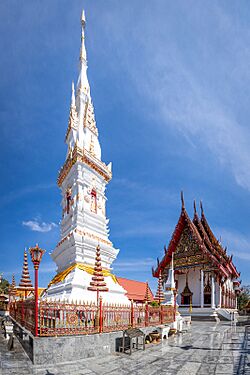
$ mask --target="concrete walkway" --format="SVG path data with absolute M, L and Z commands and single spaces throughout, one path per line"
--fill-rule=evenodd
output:
M 88 374 L 103 375 L 107 374 L 118 375 L 128 374 L 133 375 L 147 375 L 176 374 L 180 375 L 209 374 L 223 374 L 227 375 L 234 374 L 241 375 L 246 374 L 250 374 L 250 327 L 231 327 L 229 323 L 221 323 L 217 324 L 210 322 L 193 322 L 191 331 L 183 334 L 172 337 L 160 344 L 148 346 L 145 351 L 140 351 L 134 352 L 131 356 L 123 354 L 109 355 L 103 358 L 92 358 L 80 361 L 52 366 L 33 366 L 17 341 L 15 341 L 15 349 L 12 353 L 7 351 L 7 345 L 1 334 L 0 340 L 0 374 L 7 375 L 23 375 L 27 374 L 38 375 L 83 375 Z

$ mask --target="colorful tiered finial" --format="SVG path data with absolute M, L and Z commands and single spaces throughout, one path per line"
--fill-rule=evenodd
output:
M 24 290 L 25 292 L 25 299 L 27 296 L 27 292 L 34 289 L 31 281 L 28 266 L 28 261 L 26 249 L 25 249 L 24 253 L 24 257 L 22 275 L 19 284 L 19 289 Z
M 90 283 L 90 287 L 89 285 L 88 290 L 97 292 L 97 304 L 99 301 L 99 293 L 102 292 L 108 292 L 109 289 L 107 288 L 106 283 L 104 280 L 104 278 L 101 263 L 100 248 L 99 244 L 96 249 L 96 254 L 94 272 L 92 277 L 92 281 Z
M 158 281 L 158 286 L 156 294 L 154 298 L 154 300 L 158 302 L 160 305 L 165 299 L 162 286 L 162 276 L 161 271 L 160 269 Z
M 12 276 L 12 280 L 11 287 L 14 288 L 16 287 L 15 275 L 13 272 Z
M 15 276 L 13 272 L 12 277 L 12 281 L 10 286 L 9 287 L 9 295 L 14 297 L 15 295 L 16 297 L 16 285 Z
M 151 301 L 148 282 L 147 280 L 146 285 L 146 289 L 144 298 L 144 302 L 150 302 Z

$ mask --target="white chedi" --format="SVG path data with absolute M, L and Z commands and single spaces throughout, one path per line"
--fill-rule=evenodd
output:
M 44 297 L 48 299 L 94 301 L 96 300 L 96 293 L 88 290 L 91 280 L 95 263 L 96 246 L 100 244 L 102 265 L 108 292 L 101 293 L 104 302 L 125 304 L 129 303 L 125 290 L 118 283 L 112 272 L 111 266 L 118 254 L 119 250 L 115 248 L 109 238 L 108 220 L 106 216 L 106 199 L 105 192 L 107 183 L 112 179 L 111 164 L 106 165 L 101 159 L 101 148 L 98 137 L 98 130 L 96 124 L 87 73 L 87 61 L 85 43 L 85 16 L 83 11 L 81 23 L 82 27 L 80 61 L 80 69 L 76 92 L 73 84 L 68 127 L 65 140 L 68 147 L 65 162 L 59 173 L 58 184 L 62 193 L 62 202 L 61 239 L 51 255 L 57 266 L 57 274 L 50 284 Z
M 171 306 L 175 306 L 175 299 L 176 297 L 175 295 L 176 289 L 175 287 L 174 274 L 173 257 L 172 255 L 171 265 L 168 272 L 168 277 L 166 282 L 165 283 L 164 293 L 165 299 L 162 304 L 165 305 Z

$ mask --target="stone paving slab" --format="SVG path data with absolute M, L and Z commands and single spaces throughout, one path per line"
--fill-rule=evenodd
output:
M 139 351 L 135 352 L 130 356 L 126 354 L 119 354 L 107 355 L 103 357 L 91 358 L 79 361 L 74 361 L 72 352 L 72 362 L 63 363 L 58 365 L 47 365 L 34 366 L 31 362 L 18 341 L 15 339 L 15 350 L 8 353 L 6 340 L 0 334 L 0 375 L 96 375 L 104 375 L 108 374 L 117 375 L 162 375 L 160 374 L 195 375 L 223 374 L 226 375 L 245 375 L 250 374 L 250 327 L 231 327 L 229 323 L 225 322 L 217 324 L 212 322 L 193 322 L 191 331 L 171 337 L 160 344 L 147 347 L 145 351 Z

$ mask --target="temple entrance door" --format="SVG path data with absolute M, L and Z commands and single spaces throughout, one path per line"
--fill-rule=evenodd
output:
M 186 305 L 190 305 L 191 303 L 191 296 L 190 295 L 187 295 L 183 296 L 183 304 Z
M 211 294 L 207 293 L 206 295 L 204 292 L 204 305 L 211 305 Z
M 207 305 L 211 306 L 211 288 L 210 284 L 207 284 L 204 289 L 204 306 L 208 306 Z
M 181 294 L 181 304 L 184 305 L 188 305 L 188 306 L 192 304 L 192 297 L 193 293 L 190 290 L 188 284 L 188 279 L 186 274 L 186 285 L 182 293 Z

